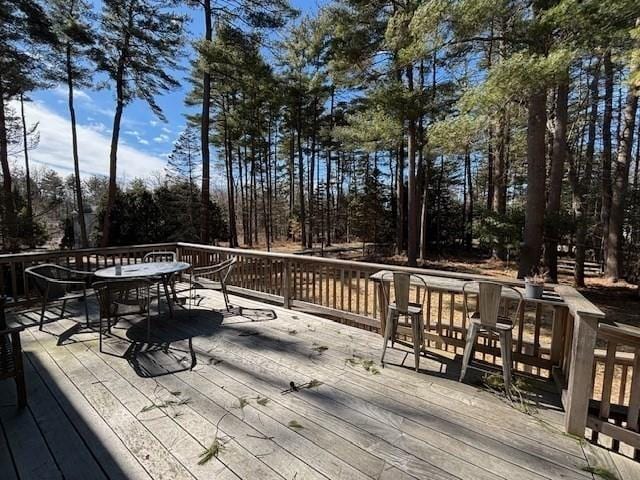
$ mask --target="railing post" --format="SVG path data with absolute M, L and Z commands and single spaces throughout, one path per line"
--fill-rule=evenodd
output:
M 588 408 L 592 392 L 592 376 L 594 360 L 594 351 L 596 343 L 598 324 L 598 318 L 592 316 L 575 314 L 574 321 L 573 337 L 571 347 L 571 366 L 569 374 L 567 396 L 565 404 L 565 431 L 570 434 L 576 435 L 580 437 L 584 436 L 587 422 Z
M 283 304 L 284 308 L 290 309 L 291 305 L 290 279 L 291 269 L 290 262 L 285 258 L 283 261 L 283 279 L 282 277 L 283 284 L 282 288 L 283 292 Z
M 564 336 L 566 331 L 566 324 L 568 316 L 568 308 L 565 306 L 556 306 L 554 309 L 554 314 L 552 328 L 552 334 L 550 350 L 550 357 L 553 367 L 560 367 L 562 362 L 563 354 L 563 350 L 565 342 Z

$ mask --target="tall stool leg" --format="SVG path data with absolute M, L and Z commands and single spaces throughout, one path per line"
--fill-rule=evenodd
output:
M 384 357 L 386 352 L 387 346 L 389 339 L 393 334 L 394 329 L 393 325 L 394 325 L 395 310 L 389 308 L 388 310 L 386 323 L 384 337 L 383 349 L 380 362 L 384 367 Z
M 479 328 L 478 324 L 470 323 L 469 327 L 467 331 L 467 337 L 463 357 L 461 369 L 460 377 L 459 381 L 462 382 L 465 376 L 471 357 L 476 338 L 478 334 Z
M 414 348 L 415 364 L 415 369 L 417 373 L 419 370 L 420 357 L 423 347 L 423 324 L 422 317 L 419 313 L 418 315 L 412 315 L 412 331 Z
M 510 395 L 511 377 L 511 331 L 501 331 L 499 335 L 500 339 L 500 346 L 502 359 L 502 363 L 504 383 L 505 391 L 508 397 Z

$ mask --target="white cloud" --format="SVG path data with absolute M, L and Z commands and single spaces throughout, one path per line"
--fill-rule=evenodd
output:
M 158 125 L 158 121 L 154 120 L 153 120 L 149 121 L 149 123 L 150 125 L 155 127 L 156 126 Z
M 162 127 L 162 131 L 168 134 L 172 133 L 172 131 L 168 128 L 166 127 Z
M 31 102 L 25 104 L 25 114 L 29 123 L 39 122 L 40 141 L 38 147 L 31 151 L 31 158 L 33 162 L 47 166 L 65 175 L 71 173 L 73 166 L 71 150 L 71 138 L 70 123 L 68 119 L 50 110 L 43 104 Z M 110 137 L 105 134 L 106 128 L 103 124 L 94 124 L 90 125 L 78 125 L 78 147 L 80 159 L 80 167 L 83 175 L 108 175 L 109 167 Z M 152 171 L 160 171 L 164 168 L 165 162 L 162 158 L 144 152 L 121 142 L 118 151 L 118 178 L 147 177 Z
M 89 94 L 82 90 L 74 89 L 74 100 L 79 100 L 86 103 L 92 103 L 93 101 L 92 97 Z M 67 98 L 68 96 L 68 88 L 62 85 L 58 85 L 53 89 L 53 93 L 57 96 Z
M 164 134 L 160 134 L 160 135 L 154 138 L 153 140 L 158 143 L 164 143 L 168 141 L 169 139 L 168 135 Z
M 139 132 L 136 130 L 128 130 L 123 132 L 126 133 L 124 134 L 133 136 L 138 137 L 140 136 L 140 132 Z
M 149 141 L 145 139 L 141 138 L 139 139 L 138 140 L 138 141 L 140 144 L 147 145 L 149 144 Z

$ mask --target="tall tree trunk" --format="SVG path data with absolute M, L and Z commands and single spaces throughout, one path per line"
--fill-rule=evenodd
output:
M 331 219 L 331 176 L 332 154 L 332 141 L 329 137 L 327 152 L 326 163 L 326 208 L 326 246 L 331 246 L 331 228 L 332 224 Z M 333 132 L 334 124 L 334 108 L 335 86 L 332 84 L 331 89 L 330 116 L 330 136 Z
M 69 41 L 66 46 L 66 65 L 67 75 L 68 97 L 68 104 L 71 124 L 72 142 L 72 150 L 74 165 L 74 177 L 78 220 L 80 228 L 81 245 L 84 249 L 88 247 L 88 238 L 85 220 L 81 178 L 80 176 L 76 120 L 74 104 L 73 82 L 72 59 L 72 48 Z
M 612 139 L 611 128 L 613 112 L 613 95 L 614 73 L 611 57 L 611 52 L 608 48 L 603 57 L 605 80 L 604 108 L 602 124 L 602 143 L 601 170 L 602 188 L 601 210 L 600 215 L 602 227 L 602 258 L 606 260 L 607 254 L 607 244 L 612 195 L 612 182 L 611 178 L 612 156 Z
M 24 110 L 24 95 L 20 93 L 21 122 L 22 124 L 22 131 L 25 165 L 26 187 L 27 202 L 26 213 L 28 223 L 26 232 L 25 233 L 29 247 L 34 249 L 35 245 L 34 231 L 33 228 L 34 224 L 33 213 L 33 203 L 31 185 L 30 167 L 28 147 L 28 140 L 25 111 Z
M 117 190 L 117 154 L 121 121 L 122 116 L 125 103 L 124 86 L 125 80 L 124 76 L 129 55 L 130 41 L 130 34 L 126 33 L 123 39 L 122 48 L 118 61 L 116 72 L 116 106 L 113 123 L 112 134 L 110 149 L 110 159 L 109 178 L 106 209 L 104 214 L 101 246 L 106 247 L 110 245 L 110 239 L 112 219 L 111 217 L 116 198 Z M 133 23 L 133 13 L 131 5 L 129 11 L 128 28 L 127 32 L 131 30 Z
M 623 237 L 622 232 L 624 219 L 625 199 L 626 194 L 635 126 L 635 120 L 638 104 L 638 89 L 631 85 L 628 92 L 621 125 L 615 169 L 615 174 L 612 191 L 612 197 L 608 235 L 606 269 L 606 275 L 609 280 L 616 282 L 622 275 L 622 257 Z
M 304 163 L 302 143 L 302 100 L 300 97 L 297 112 L 297 139 L 298 161 L 299 187 L 299 209 L 301 232 L 302 247 L 306 247 L 306 223 L 304 185 Z
M 404 235 L 405 219 L 404 196 L 404 149 L 402 143 L 398 148 L 398 152 L 396 162 L 396 202 L 397 206 L 396 229 L 396 253 L 401 254 L 404 248 Z
M 200 137 L 202 160 L 202 177 L 201 200 L 201 231 L 200 235 L 202 243 L 208 243 L 210 238 L 209 210 L 210 192 L 210 154 L 209 145 L 210 111 L 211 75 L 205 67 L 203 74 L 203 83 L 201 119 L 201 133 Z M 201 0 L 204 8 L 205 32 L 205 41 L 209 44 L 212 40 L 212 19 L 211 0 Z
M 494 183 L 494 195 L 492 208 L 494 212 L 501 216 L 506 215 L 507 174 L 507 143 L 508 129 L 504 111 L 500 113 L 498 117 L 497 136 L 497 157 L 494 164 L 495 171 L 493 175 Z M 505 239 L 499 238 L 493 250 L 492 256 L 502 260 L 506 259 Z
M 101 246 L 106 247 L 110 245 L 110 241 L 111 225 L 112 221 L 111 216 L 115 202 L 117 190 L 116 177 L 117 179 L 117 154 L 121 121 L 124 105 L 123 101 L 120 97 L 117 102 L 116 107 L 113 124 L 112 135 L 110 149 L 110 160 L 109 177 L 107 199 L 107 204 L 104 216 L 102 237 L 101 240 Z
M 568 98 L 569 87 L 567 79 L 558 84 L 556 99 L 556 110 L 551 161 L 551 167 L 548 198 L 547 203 L 547 212 L 549 220 L 547 224 L 545 252 L 545 264 L 550 278 L 553 282 L 557 282 L 557 251 L 559 239 L 559 228 L 562 187 L 567 149 Z
M 546 128 L 546 91 L 540 90 L 530 95 L 528 103 L 527 142 L 527 188 L 525 214 L 524 242 L 521 249 L 518 279 L 528 275 L 537 267 L 541 256 L 544 226 L 546 169 L 546 142 L 545 138 Z
M 4 214 L 4 221 L 2 222 L 3 232 L 3 249 L 11 251 L 17 249 L 17 217 L 12 188 L 12 178 L 8 158 L 8 147 L 7 128 L 5 112 L 5 98 L 2 86 L 2 79 L 0 75 L 0 161 L 2 169 L 3 183 L 3 193 L 2 191 Z
M 314 189 L 316 162 L 316 137 L 318 117 L 317 112 L 317 98 L 314 96 L 313 107 L 313 125 L 311 141 L 311 152 L 308 185 L 309 220 L 308 237 L 307 243 L 310 249 L 313 247 L 314 215 Z
M 417 222 L 416 189 L 416 157 L 417 135 L 416 123 L 415 118 L 411 117 L 408 122 L 408 149 L 408 207 L 407 230 L 407 257 L 409 266 L 415 266 L 417 258 Z M 409 90 L 413 92 L 413 66 L 407 67 L 407 77 Z
M 578 176 L 577 168 L 574 168 L 572 183 L 574 186 L 574 214 L 576 219 L 575 252 L 575 261 L 574 280 L 577 286 L 581 287 L 584 286 L 584 265 L 586 254 L 586 248 L 587 232 L 589 213 L 589 206 L 586 200 L 586 196 L 590 191 L 594 158 L 594 152 L 596 136 L 596 125 L 598 117 L 599 93 L 599 63 L 595 67 L 592 81 L 589 88 L 590 92 L 590 108 L 589 121 L 587 133 L 587 144 L 585 152 L 585 157 L 584 172 L 581 180 Z
M 472 247 L 473 231 L 473 209 L 474 205 L 473 194 L 472 173 L 471 168 L 471 157 L 468 146 L 465 152 L 465 171 L 466 175 L 465 180 L 466 184 L 465 193 L 466 191 L 465 212 L 464 239 L 465 248 L 470 251 Z

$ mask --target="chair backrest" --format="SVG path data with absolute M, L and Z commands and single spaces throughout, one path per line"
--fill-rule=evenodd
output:
M 386 272 L 381 278 L 381 282 L 389 282 L 392 278 L 393 282 L 394 294 L 395 298 L 394 302 L 397 310 L 401 315 L 407 314 L 409 309 L 411 286 L 415 286 L 422 290 L 419 300 L 419 304 L 423 305 L 428 290 L 428 286 L 426 282 L 421 276 L 404 272 Z M 385 303 L 391 303 L 389 299 L 385 299 Z M 386 294 L 386 288 L 382 290 Z
M 394 272 L 393 277 L 393 281 L 395 298 L 395 302 L 398 312 L 402 314 L 407 313 L 409 304 L 409 298 L 411 279 L 411 275 L 403 272 Z
M 66 281 L 77 281 L 78 279 L 74 271 L 56 264 L 42 264 L 35 266 L 29 267 L 25 269 L 25 273 L 36 288 L 40 296 L 45 297 L 49 300 L 64 296 L 67 291 L 67 286 L 63 283 Z
M 130 278 L 132 279 L 111 280 L 95 282 L 93 286 L 100 309 L 100 315 L 104 318 L 108 317 L 114 314 L 116 309 L 117 303 L 132 301 L 135 299 L 135 303 L 139 304 L 141 308 L 149 304 L 151 287 L 154 283 L 144 278 Z
M 143 258 L 143 263 L 160 262 L 177 262 L 177 256 L 176 252 L 166 251 L 160 251 L 158 252 L 151 252 L 146 254 Z
M 477 298 L 477 311 L 479 315 L 481 324 L 488 326 L 495 326 L 497 322 L 503 294 L 503 290 L 507 289 L 515 293 L 514 297 L 519 300 L 516 312 L 518 316 L 520 311 L 523 306 L 523 298 L 521 293 L 513 287 L 495 282 L 485 281 L 475 281 L 473 282 L 468 282 L 463 285 L 464 302 L 465 314 L 469 314 L 468 300 L 469 286 L 473 285 L 477 286 L 478 297 Z
M 209 266 L 202 267 L 198 267 L 194 268 L 194 272 L 196 277 L 202 277 L 207 278 L 211 275 L 217 274 L 219 278 L 222 282 L 226 282 L 227 277 L 228 277 L 232 270 L 234 265 L 237 263 L 238 259 L 234 256 L 227 259 L 218 264 Z

